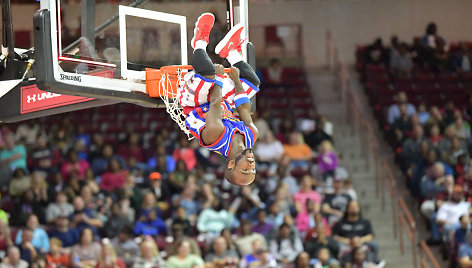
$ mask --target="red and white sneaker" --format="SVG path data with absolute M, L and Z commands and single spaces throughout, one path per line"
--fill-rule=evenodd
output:
M 205 43 L 209 43 L 209 38 L 210 32 L 214 24 L 215 20 L 215 18 L 213 14 L 209 13 L 202 13 L 204 14 L 200 15 L 195 24 L 194 33 L 194 35 L 191 41 L 191 45 L 194 50 L 196 41 L 201 40 L 203 40 L 207 42 Z
M 215 48 L 215 52 L 221 56 L 219 57 L 226 58 L 227 58 L 230 50 L 238 50 L 241 54 L 242 52 L 241 46 L 244 42 L 245 41 L 241 39 L 241 33 L 244 28 L 244 24 L 239 24 L 234 26 L 218 44 Z

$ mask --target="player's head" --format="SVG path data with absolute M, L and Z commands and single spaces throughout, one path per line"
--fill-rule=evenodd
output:
M 232 159 L 228 158 L 228 163 L 224 173 L 226 180 L 232 184 L 242 186 L 251 184 L 255 179 L 256 170 L 255 169 L 255 164 L 254 153 L 252 148 L 246 148 L 240 152 Z

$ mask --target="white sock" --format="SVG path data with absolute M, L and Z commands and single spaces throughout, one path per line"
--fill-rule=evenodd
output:
M 231 65 L 233 65 L 243 60 L 243 58 L 240 52 L 234 49 L 232 50 L 230 50 L 228 54 L 227 59 Z
M 207 50 L 206 49 L 206 48 L 208 44 L 206 41 L 202 40 L 198 40 L 195 42 L 195 46 L 194 50 L 199 49 Z

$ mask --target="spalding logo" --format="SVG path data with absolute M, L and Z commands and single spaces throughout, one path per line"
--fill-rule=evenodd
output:
M 60 74 L 60 80 L 67 80 L 81 82 L 81 76 L 74 76 L 70 75 Z

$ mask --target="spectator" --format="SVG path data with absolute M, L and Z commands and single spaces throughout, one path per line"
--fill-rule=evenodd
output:
M 151 239 L 144 239 L 140 246 L 140 253 L 141 253 L 140 257 L 136 258 L 134 263 L 132 267 L 135 268 L 159 267 L 165 267 L 165 263 L 161 256 L 160 257 L 159 251 L 155 242 Z
M 84 198 L 78 196 L 73 199 L 74 212 L 71 217 L 72 225 L 80 232 L 85 228 L 89 228 L 97 235 L 97 228 L 100 228 L 103 224 L 102 220 L 99 217 L 97 211 L 85 207 Z
M 277 177 L 278 175 L 277 181 L 282 181 L 280 182 L 286 183 L 289 188 L 289 192 L 292 197 L 296 192 L 298 192 L 299 191 L 298 182 L 292 175 L 289 168 L 290 160 L 287 156 L 284 156 L 278 164 L 277 173 Z
M 239 257 L 237 253 L 227 247 L 226 239 L 220 236 L 213 240 L 213 251 L 206 255 L 205 262 L 212 267 L 216 268 L 219 267 L 237 267 L 239 261 Z
M 9 196 L 13 198 L 18 197 L 20 197 L 25 192 L 29 189 L 31 188 L 31 177 L 27 175 L 25 170 L 21 168 L 18 168 L 13 171 L 13 173 L 9 183 Z
M 118 160 L 114 159 L 110 159 L 108 169 L 101 177 L 100 185 L 100 189 L 104 190 L 105 191 L 112 192 L 117 189 L 122 189 L 124 186 L 128 172 L 127 170 L 123 169 Z
M 21 240 L 21 242 L 17 245 L 20 251 L 21 260 L 22 259 L 26 261 L 26 262 L 31 263 L 34 258 L 38 255 L 38 253 L 32 243 L 33 235 L 33 230 L 28 228 L 24 228 L 22 231 Z
M 332 142 L 333 144 L 333 140 L 331 136 L 325 132 L 325 131 L 322 124 L 315 124 L 315 129 L 311 132 L 307 134 L 303 135 L 306 142 L 312 150 L 317 150 L 322 141 L 328 140 Z
M 412 163 L 417 163 L 421 157 L 421 153 L 420 149 L 422 143 L 426 142 L 427 147 L 429 148 L 433 147 L 424 135 L 423 127 L 419 125 L 415 125 L 413 128 L 413 132 L 411 137 L 405 140 L 402 144 L 401 156 L 402 160 L 401 163 L 402 169 L 406 171 L 407 169 L 411 167 Z
M 453 125 L 455 126 L 456 132 L 456 136 L 461 139 L 464 140 L 469 140 L 471 137 L 471 128 L 469 123 L 463 121 L 463 119 L 461 114 L 458 114 L 455 118 Z
M 425 33 L 421 38 L 421 42 L 423 46 L 433 50 L 437 48 L 438 42 L 439 41 L 444 44 L 446 44 L 446 42 L 444 38 L 437 34 L 437 27 L 435 23 L 432 22 L 427 25 Z
M 323 141 L 320 146 L 319 150 L 318 159 L 318 169 L 322 174 L 324 182 L 325 181 L 326 181 L 328 177 L 330 177 L 334 176 L 335 171 L 338 166 L 338 159 L 333 147 L 332 143 L 329 141 Z
M 396 99 L 396 103 L 390 106 L 388 110 L 388 116 L 387 120 L 390 125 L 394 123 L 396 119 L 400 117 L 400 105 L 405 104 L 406 104 L 407 112 L 407 116 L 411 116 L 415 114 L 416 114 L 416 110 L 414 106 L 410 103 L 408 103 L 407 96 L 405 92 L 401 91 L 394 98 L 395 101 Z
M 181 135 L 179 139 L 179 147 L 174 150 L 173 155 L 174 160 L 177 162 L 180 160 L 184 161 L 188 171 L 192 170 L 196 167 L 197 161 L 195 154 L 195 151 L 191 148 L 189 147 L 189 143 L 187 139 L 187 136 L 183 135 Z
M 14 226 L 24 226 L 30 214 L 35 214 L 41 221 L 45 216 L 44 207 L 34 201 L 34 193 L 30 190 L 26 190 L 21 197 L 13 206 L 13 210 L 11 210 L 16 212 L 11 215 L 11 224 Z
M 332 257 L 330 251 L 326 248 L 321 248 L 316 256 L 315 265 L 320 265 L 323 267 L 328 267 L 333 268 L 340 267 L 338 261 Z
M 429 120 L 430 115 L 426 108 L 426 105 L 424 101 L 421 101 L 418 105 L 417 113 L 420 124 L 423 125 Z
M 431 199 L 435 197 L 439 193 L 445 191 L 445 187 L 444 183 L 448 178 L 445 174 L 445 169 L 444 164 L 440 162 L 437 162 L 433 165 L 431 174 L 426 174 L 421 180 L 421 193 L 422 197 L 427 197 L 425 198 Z
M 66 196 L 67 198 L 66 188 L 67 186 L 65 182 L 64 184 L 64 181 L 60 172 L 54 172 L 56 173 L 52 173 L 50 177 L 51 179 L 48 183 L 48 188 L 47 192 L 48 198 L 51 203 L 56 201 L 56 196 L 59 192 L 63 192 Z
M 252 228 L 251 223 L 247 220 L 242 220 L 240 226 L 240 235 L 234 241 L 238 248 L 238 250 L 241 256 L 244 256 L 251 253 L 252 248 L 252 244 L 254 240 L 260 240 L 262 244 L 262 247 L 266 247 L 266 241 L 264 237 L 260 234 L 258 233 L 252 232 Z
M 186 180 L 188 176 L 188 170 L 184 161 L 182 160 L 181 160 L 177 162 L 175 171 L 169 174 L 168 182 L 170 187 L 173 192 L 181 192 L 183 188 L 184 188 L 186 184 Z
M 17 168 L 22 168 L 27 170 L 27 153 L 25 147 L 21 144 L 16 144 L 15 139 L 12 133 L 8 133 L 4 136 L 5 144 L 5 148 L 0 151 L 0 163 L 2 166 L 7 165 L 11 170 L 15 170 Z
M 311 200 L 315 203 L 314 208 L 315 213 L 320 211 L 321 202 L 322 198 L 321 195 L 312 188 L 312 179 L 310 175 L 305 175 L 302 180 L 300 188 L 300 191 L 295 194 L 293 198 L 296 210 L 299 213 L 306 213 L 306 208 L 307 200 Z
M 304 248 L 306 252 L 312 256 L 318 256 L 319 251 L 323 248 L 327 248 L 329 251 L 331 256 L 339 256 L 340 249 L 339 244 L 335 239 L 327 235 L 325 229 L 324 225 L 317 225 L 315 228 L 315 233 L 306 240 L 304 244 Z
M 213 202 L 212 207 L 205 209 L 199 214 L 197 222 L 197 228 L 199 232 L 203 233 L 208 233 L 210 236 L 219 235 L 223 229 L 232 227 L 235 221 L 234 214 L 234 209 L 228 211 L 225 207 L 224 201 L 216 197 Z
M 45 180 L 45 176 L 40 171 L 36 171 L 31 174 L 31 189 L 33 192 L 35 198 L 35 202 L 42 205 L 42 206 L 46 206 L 48 201 L 47 190 L 47 184 Z
M 291 166 L 303 168 L 307 169 L 312 156 L 312 151 L 308 145 L 304 142 L 302 137 L 298 132 L 294 132 L 290 134 L 290 140 L 288 144 L 284 144 L 284 151 L 289 157 L 291 161 Z
M 106 224 L 105 222 L 104 232 L 108 238 L 115 238 L 115 237 L 120 235 L 120 230 L 122 230 L 132 223 L 124 212 L 119 203 L 114 203 L 111 210 L 111 214 L 108 218 Z M 133 219 L 134 221 L 134 216 Z
M 267 214 L 265 210 L 261 209 L 260 209 L 257 214 L 256 222 L 255 223 L 252 229 L 252 231 L 263 235 L 263 236 L 268 237 L 268 236 L 272 231 L 274 227 L 272 224 L 267 221 Z
M 89 163 L 84 159 L 79 159 L 77 153 L 74 149 L 71 149 L 67 154 L 67 159 L 63 164 L 61 168 L 62 177 L 66 180 L 68 180 L 71 176 L 73 172 L 76 175 L 79 180 L 83 180 L 84 179 L 86 170 L 90 167 Z
M 47 234 L 43 229 L 39 227 L 39 223 L 38 218 L 36 215 L 32 214 L 28 217 L 26 224 L 27 228 L 33 232 L 31 240 L 32 245 L 33 245 L 37 252 L 41 253 L 45 253 L 49 252 L 49 238 Z M 18 231 L 15 238 L 15 242 L 16 244 L 20 244 L 22 243 L 23 235 L 23 231 L 21 230 L 19 231 Z
M 371 64 L 385 64 L 387 63 L 389 58 L 388 59 L 389 54 L 387 49 L 383 46 L 383 43 L 381 38 L 377 38 L 374 42 L 374 43 L 366 47 L 365 52 L 365 57 L 366 63 Z
M 184 231 L 187 231 L 178 223 L 173 223 L 171 227 L 172 235 L 172 242 L 165 248 L 165 252 L 166 250 L 168 256 L 177 254 L 178 243 L 183 240 L 189 241 L 191 250 L 190 249 L 191 254 L 198 255 L 196 256 L 201 256 L 201 253 L 200 248 L 196 240 L 190 237 L 185 235 Z
M 429 139 L 431 143 L 436 148 L 442 139 L 443 138 L 440 132 L 440 129 L 438 125 L 436 124 L 435 124 L 431 126 L 430 130 L 430 134 Z
M 8 255 L 5 257 L 0 265 L 1 268 L 27 268 L 28 266 L 28 262 L 20 258 L 20 252 L 18 248 L 16 247 L 10 247 L 8 250 Z
M 172 224 L 180 224 L 185 231 L 185 235 L 189 235 L 189 236 L 193 235 L 194 231 L 194 223 L 191 223 L 187 217 L 186 214 L 185 210 L 183 207 L 179 207 L 176 209 L 177 213 L 172 222 Z
M 134 233 L 137 235 L 152 235 L 154 236 L 160 234 L 166 234 L 167 232 L 167 228 L 163 220 L 158 217 L 156 213 L 156 211 L 148 211 L 150 212 L 146 215 L 142 215 L 136 223 L 134 229 Z
M 157 202 L 157 204 L 160 208 L 162 210 L 167 210 L 169 207 L 168 201 L 170 198 L 170 193 L 171 191 L 168 186 L 167 182 L 163 180 L 161 173 L 157 172 L 152 172 L 149 176 L 150 183 L 151 185 L 150 189 L 151 191 L 154 195 Z
M 92 229 L 86 227 L 81 231 L 79 243 L 72 247 L 71 252 L 71 261 L 72 261 L 71 265 L 74 267 L 95 267 L 100 259 L 101 251 L 101 245 L 94 241 L 94 237 Z
M 297 268 L 310 268 L 310 255 L 306 252 L 304 251 L 297 255 L 297 256 L 294 262 L 294 267 Z
M 239 268 L 272 268 L 279 267 L 275 258 L 269 251 L 266 247 L 261 246 L 260 242 L 256 239 L 253 244 L 253 253 L 247 256 L 241 260 Z
M 274 198 L 273 203 L 277 204 L 279 212 L 283 215 L 288 215 L 292 213 L 295 210 L 294 205 L 294 201 L 290 193 L 288 184 L 281 182 L 277 187 L 274 192 Z
M 283 217 L 284 215 L 281 211 L 280 213 L 279 205 L 275 202 L 273 202 L 269 207 L 269 214 L 267 217 L 266 222 L 276 228 L 280 226 L 283 222 Z
M 128 138 L 127 143 L 124 144 L 119 147 L 118 151 L 118 155 L 122 157 L 126 163 L 132 157 L 134 157 L 138 163 L 143 163 L 144 161 L 144 150 L 139 144 L 139 136 L 135 133 L 131 133 Z
M 108 242 L 107 242 L 102 245 L 99 259 L 95 267 L 100 268 L 126 268 L 126 265 L 123 260 L 116 255 L 115 250 L 112 245 Z
M 460 227 L 460 223 L 459 219 L 462 215 L 469 214 L 470 204 L 469 202 L 463 200 L 463 188 L 459 185 L 454 185 L 452 193 L 451 200 L 446 202 L 439 207 L 436 215 L 432 217 L 431 226 L 431 240 L 427 241 L 431 244 L 437 243 L 440 238 L 439 227 L 440 225 L 442 228 L 442 234 L 443 240 L 448 240 L 452 232 L 453 232 Z
M 398 49 L 398 53 L 395 54 L 391 59 L 390 66 L 392 74 L 398 78 L 411 77 L 411 73 L 413 68 L 413 63 L 412 58 L 409 51 L 408 45 L 405 43 L 401 43 Z
M 64 253 L 64 249 L 62 247 L 62 243 L 59 239 L 55 238 L 51 238 L 49 242 L 50 242 L 50 252 L 46 255 L 48 266 L 49 267 L 66 267 L 66 268 L 70 267 L 70 256 L 68 253 Z
M 95 157 L 91 165 L 92 172 L 96 175 L 101 175 L 106 171 L 109 166 L 109 163 L 111 159 L 117 159 L 122 167 L 124 167 L 125 163 L 123 159 L 119 156 L 114 153 L 114 149 L 113 148 L 110 144 L 107 144 L 102 147 L 100 155 Z
M 202 258 L 200 256 L 196 255 L 190 253 L 190 244 L 187 240 L 183 240 L 178 243 L 177 252 L 177 254 L 170 257 L 167 262 L 166 265 L 167 268 L 188 267 L 202 267 L 204 266 L 204 262 Z
M 333 238 L 339 242 L 344 247 L 356 248 L 362 245 L 366 245 L 373 254 L 373 261 L 377 261 L 377 246 L 373 239 L 374 239 L 374 234 L 371 225 L 370 221 L 363 218 L 360 211 L 360 207 L 357 201 L 352 201 L 348 204 L 346 212 L 343 218 L 338 222 L 337 222 L 333 228 Z
M 325 217 L 320 213 L 315 213 L 311 220 L 310 218 L 309 220 L 311 228 L 307 229 L 305 237 L 305 241 L 317 235 L 316 230 L 317 226 L 323 226 L 326 236 L 331 236 L 331 229 L 329 224 Z
M 257 143 L 255 150 L 255 154 L 259 162 L 265 164 L 269 166 L 279 161 L 282 157 L 284 152 L 284 148 L 280 141 L 279 141 L 274 137 L 273 133 L 269 130 L 263 139 Z
M 317 223 L 315 223 L 315 215 L 319 214 L 321 212 L 318 210 L 317 212 L 317 207 L 315 202 L 311 199 L 307 199 L 306 202 L 306 211 L 304 212 L 299 212 L 296 217 L 296 225 L 298 230 L 303 234 L 305 234 L 308 229 L 315 227 Z M 319 205 L 318 208 L 319 209 Z
M 400 104 L 399 106 L 400 116 L 397 118 L 395 120 L 391 126 L 392 136 L 392 138 L 391 138 L 394 143 L 394 145 L 399 144 L 401 144 L 408 136 L 411 130 L 413 125 L 412 123 L 413 116 L 408 116 L 407 111 L 407 105 L 405 104 Z
M 254 187 L 251 185 L 247 185 L 240 188 L 240 196 L 236 197 L 233 202 L 233 207 L 238 207 L 238 214 L 239 218 L 251 218 L 251 219 L 255 218 L 256 214 L 259 209 L 263 209 L 265 206 L 260 197 L 261 193 L 258 187 Z
M 472 71 L 472 53 L 470 53 L 469 48 L 467 44 L 463 42 L 460 43 L 460 48 L 459 52 L 455 53 L 452 58 L 452 63 L 454 71 L 459 73 L 470 72 Z
M 322 211 L 327 216 L 328 220 L 331 226 L 342 218 L 346 210 L 347 206 L 353 199 L 348 194 L 344 193 L 343 189 L 344 181 L 341 177 L 335 177 L 333 181 L 333 185 L 334 193 L 326 194 L 323 200 Z
M 173 156 L 167 154 L 164 146 L 160 144 L 156 146 L 156 148 L 154 156 L 149 159 L 147 163 L 147 169 L 150 170 L 154 170 L 163 169 L 167 171 L 168 172 L 172 172 L 175 170 L 176 166 L 176 162 L 173 157 Z M 158 166 L 158 163 L 161 158 L 165 166 L 162 167 Z
M 297 255 L 303 251 L 303 245 L 301 240 L 297 233 L 293 232 L 288 224 L 284 223 L 279 228 L 279 233 L 276 238 L 271 240 L 270 245 L 270 249 L 271 253 L 275 256 L 275 258 L 283 264 L 293 263 Z
M 172 204 L 177 207 L 178 206 L 184 207 L 187 214 L 188 215 L 186 215 L 190 221 L 192 221 L 196 219 L 198 210 L 197 206 L 197 202 L 195 201 L 196 193 L 196 186 L 192 184 L 194 183 L 190 183 L 186 185 L 181 194 L 175 194 L 172 198 Z
M 368 249 L 365 247 L 360 247 L 362 246 L 354 248 L 350 254 L 349 258 L 346 262 L 346 266 L 344 267 L 360 268 L 367 267 L 365 268 L 372 267 L 382 267 L 385 265 L 378 264 L 378 265 L 374 262 L 368 259 Z
M 458 256 L 459 260 L 459 263 L 461 267 L 470 267 L 472 264 L 472 232 L 469 232 L 467 235 L 466 243 L 462 244 L 459 248 Z
M 459 228 L 455 230 L 453 242 L 455 246 L 453 251 L 457 252 L 458 248 L 456 248 L 466 242 L 467 236 L 471 229 L 471 224 L 469 215 L 466 214 L 459 217 L 460 224 Z
M 42 171 L 48 173 L 52 173 L 57 171 L 58 154 L 47 143 L 47 136 L 39 135 L 36 141 L 36 144 L 30 154 L 30 158 L 28 160 L 28 166 L 30 166 L 32 170 L 37 170 Z
M 269 84 L 272 84 L 279 85 L 283 83 L 282 76 L 283 78 L 283 68 L 281 63 L 279 59 L 274 58 L 270 60 L 270 62 L 269 66 L 267 69 L 268 79 L 267 79 Z
M 79 240 L 79 235 L 76 229 L 71 229 L 69 225 L 69 219 L 70 218 L 61 216 L 56 221 L 56 226 L 51 230 L 49 232 L 50 237 L 53 238 L 53 237 L 59 239 L 62 243 L 63 246 L 67 248 L 72 246 L 76 244 Z
M 131 207 L 135 210 L 137 210 L 142 202 L 143 197 L 142 188 L 137 186 L 136 183 L 136 177 L 131 174 L 127 174 L 125 182 L 123 192 L 123 198 L 125 198 L 129 199 Z M 150 188 L 154 189 L 154 193 L 157 190 L 153 187 Z M 152 185 L 152 180 L 151 183 Z
M 120 230 L 118 236 L 112 240 L 112 245 L 116 251 L 116 255 L 122 259 L 128 267 L 131 267 L 134 262 L 136 258 L 138 258 L 140 254 L 140 250 L 138 244 L 134 241 L 133 236 L 133 229 L 128 226 L 123 226 Z
M 441 72 L 448 71 L 452 70 L 452 64 L 450 56 L 447 50 L 446 44 L 444 40 L 440 39 L 436 39 L 436 44 L 434 49 L 434 53 L 432 55 L 429 63 L 432 69 L 437 72 Z
M 2 219 L 0 219 L 0 256 L 3 257 L 7 255 L 7 251 L 9 247 L 14 246 L 13 242 L 11 238 L 11 231 L 6 220 Z

